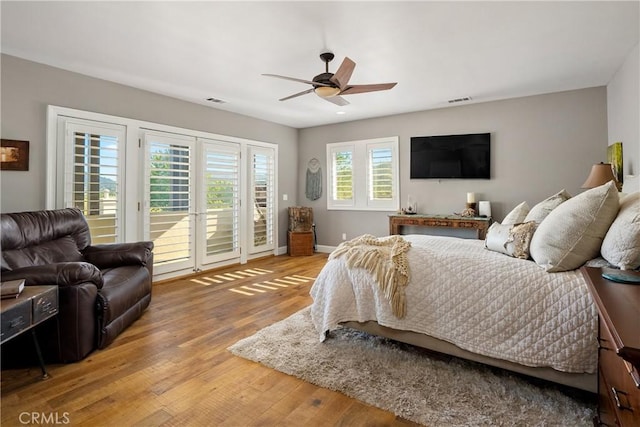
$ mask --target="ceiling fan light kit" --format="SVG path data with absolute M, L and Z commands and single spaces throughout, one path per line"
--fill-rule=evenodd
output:
M 334 97 L 340 93 L 340 88 L 335 87 L 319 86 L 314 89 L 315 92 L 319 97 L 324 98 Z
M 325 63 L 325 72 L 315 76 L 312 80 L 308 80 L 272 74 L 262 74 L 265 76 L 278 78 L 312 85 L 313 88 L 279 99 L 283 101 L 309 93 L 314 92 L 320 97 L 334 104 L 341 106 L 347 105 L 350 103 L 339 95 L 347 95 L 392 89 L 397 83 L 390 83 L 359 85 L 350 85 L 348 84 L 356 64 L 346 56 L 341 64 L 335 74 L 329 72 L 328 68 L 329 63 L 334 57 L 333 52 L 322 52 L 320 55 L 321 60 Z

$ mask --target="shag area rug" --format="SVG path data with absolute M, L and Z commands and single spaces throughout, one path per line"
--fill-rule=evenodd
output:
M 233 354 L 254 361 L 322 387 L 337 391 L 366 403 L 394 413 L 399 416 L 427 426 L 590 426 L 595 412 L 595 397 L 579 392 L 545 383 L 537 384 L 507 372 L 454 358 L 448 360 L 440 359 L 421 349 L 347 328 L 333 331 L 324 343 L 319 342 L 309 314 L 309 308 L 305 308 L 286 319 L 267 327 L 229 347 Z

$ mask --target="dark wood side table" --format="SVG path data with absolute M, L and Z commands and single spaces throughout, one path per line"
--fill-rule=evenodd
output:
M 599 343 L 598 362 L 598 415 L 594 421 L 597 425 L 624 426 L 640 426 L 640 285 L 618 283 L 603 279 L 600 268 L 583 267 L 581 270 L 584 276 L 599 313 L 599 322 L 598 339 Z
M 42 379 L 48 378 L 48 374 L 46 370 L 42 355 L 35 332 L 35 326 L 55 316 L 58 312 L 58 286 L 26 286 L 17 298 L 5 299 L 1 300 L 0 307 L 0 345 L 21 334 L 31 331 L 34 344 L 42 372 Z
M 399 214 L 395 215 L 389 215 L 389 235 L 395 235 L 400 234 L 402 226 L 442 227 L 451 228 L 457 228 L 472 229 L 476 230 L 476 237 L 479 239 L 485 239 L 487 231 L 493 220 L 489 217 L 463 217 L 459 215 L 444 215 L 424 214 L 406 215 Z

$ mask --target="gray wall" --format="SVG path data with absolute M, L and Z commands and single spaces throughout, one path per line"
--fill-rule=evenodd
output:
M 295 169 L 287 166 L 297 163 L 297 129 L 187 102 L 67 71 L 5 55 L 1 56 L 1 136 L 5 139 L 29 140 L 30 144 L 29 172 L 0 171 L 0 212 L 10 212 L 45 209 L 46 169 L 46 109 L 49 104 L 169 125 L 266 142 L 277 143 L 279 147 L 279 227 L 278 246 L 286 246 L 287 206 L 296 206 L 297 176 Z M 280 194 L 289 194 L 289 201 L 283 201 Z
M 29 172 L 1 172 L 0 208 L 2 212 L 42 209 L 45 203 L 45 142 L 46 106 L 51 104 L 279 144 L 279 247 L 286 244 L 287 206 L 301 205 L 313 207 L 320 245 L 336 246 L 344 232 L 349 238 L 365 233 L 383 235 L 388 232 L 387 212 L 327 211 L 325 196 L 313 203 L 304 196 L 304 179 L 308 160 L 314 157 L 320 159 L 326 176 L 325 143 L 398 135 L 400 139 L 401 204 L 405 206 L 408 194 L 417 198 L 419 212 L 438 213 L 459 212 L 464 206 L 467 191 L 477 192 L 477 200 L 491 200 L 494 217 L 499 220 L 515 205 L 524 200 L 532 204 L 563 188 L 576 195 L 593 162 L 606 161 L 606 143 L 621 140 L 625 143 L 625 173 L 639 174 L 637 73 L 638 53 L 636 47 L 609 86 L 412 113 L 300 130 L 167 97 L 8 56 L 2 54 L 1 83 L 1 138 L 29 140 L 31 151 Z M 414 136 L 474 132 L 492 132 L 492 180 L 408 180 L 409 138 Z M 607 94 L 610 109 L 618 111 L 611 119 L 607 135 Z M 281 194 L 289 194 L 289 201 L 283 201 Z M 286 166 L 298 164 L 297 170 Z
M 319 245 L 335 246 L 340 243 L 343 232 L 350 238 L 365 233 L 385 236 L 388 232 L 388 212 L 327 211 L 326 206 L 326 188 L 318 201 L 307 201 L 304 192 L 304 179 L 308 160 L 315 157 L 320 160 L 326 176 L 326 143 L 392 136 L 400 136 L 400 187 L 401 205 L 406 206 L 408 194 L 414 196 L 420 213 L 448 214 L 461 211 L 465 206 L 467 192 L 475 192 L 477 200 L 491 200 L 493 217 L 499 220 L 518 203 L 525 201 L 532 205 L 564 188 L 573 195 L 579 193 L 593 163 L 606 160 L 607 122 L 606 87 L 593 88 L 419 112 L 299 130 L 299 175 L 301 179 L 298 196 L 301 205 L 313 207 Z M 490 131 L 492 140 L 491 167 L 491 180 L 409 180 L 409 148 L 411 136 L 473 133 Z
M 632 181 L 631 177 L 625 176 L 625 192 L 640 191 L 640 64 L 640 44 L 638 44 L 631 51 L 607 87 L 608 117 L 608 143 L 623 142 L 623 175 L 635 175 Z

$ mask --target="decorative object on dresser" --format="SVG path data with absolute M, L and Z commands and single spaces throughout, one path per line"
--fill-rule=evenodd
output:
M 598 362 L 598 393 L 599 397 L 598 414 L 594 422 L 599 425 L 640 426 L 640 334 L 639 330 L 640 314 L 640 286 L 609 281 L 603 277 L 601 268 L 583 267 L 581 270 L 585 278 L 590 292 L 597 307 L 599 315 L 598 339 L 599 343 Z M 640 278 L 640 271 L 636 273 Z
M 408 196 L 407 204 L 407 208 L 402 211 L 403 214 L 417 214 L 417 203 L 412 195 Z
M 153 242 L 139 242 L 92 245 L 89 226 L 83 212 L 76 208 L 0 214 L 2 261 L 1 270 L 2 280 L 25 279 L 25 288 L 37 285 L 55 285 L 59 295 L 60 309 L 57 325 L 43 324 L 37 327 L 41 338 L 45 356 L 55 362 L 74 362 L 82 359 L 96 348 L 105 348 L 126 328 L 141 316 L 150 303 L 153 262 Z M 18 338 L 7 344 L 2 353 L 3 367 L 8 360 L 22 364 L 20 359 L 31 345 Z
M 489 201 L 479 201 L 478 204 L 478 215 L 481 217 L 490 217 L 492 216 L 491 205 Z
M 287 251 L 289 256 L 308 256 L 313 254 L 314 248 L 313 215 L 313 211 L 311 207 L 288 207 L 288 220 Z
M 419 214 L 417 215 L 389 215 L 389 235 L 395 235 L 402 234 L 400 229 L 404 226 L 435 227 L 440 227 L 460 229 L 469 229 L 476 230 L 476 239 L 485 239 L 487 231 L 491 223 L 491 218 L 469 217 L 464 217 L 461 215 L 443 215 Z
M 477 210 L 477 206 L 475 198 L 475 193 L 471 192 L 467 193 L 467 200 L 465 209 L 462 211 L 461 216 L 468 217 L 472 217 L 476 216 Z

